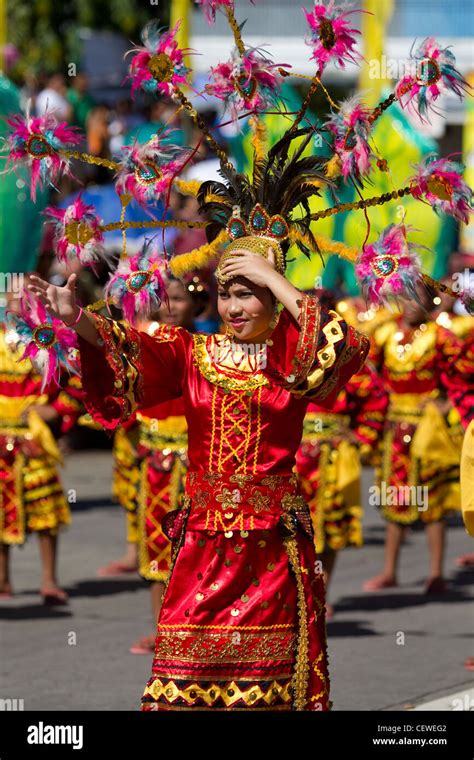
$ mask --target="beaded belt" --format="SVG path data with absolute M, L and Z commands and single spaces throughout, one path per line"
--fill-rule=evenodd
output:
M 293 474 L 285 475 L 250 475 L 226 473 L 188 472 L 186 488 L 185 504 L 189 507 L 188 528 L 194 530 L 222 531 L 231 536 L 234 530 L 243 531 L 275 527 L 281 518 L 291 517 L 298 520 L 305 530 L 311 533 L 310 520 L 308 508 L 299 490 L 297 476 Z
M 169 452 L 176 452 L 180 454 L 186 454 L 188 442 L 187 425 L 185 416 L 175 416 L 162 419 L 149 418 L 138 413 L 137 418 L 140 424 L 139 439 L 139 443 L 148 449 L 159 450 L 166 450 Z
M 439 395 L 437 389 L 433 389 L 435 390 L 417 394 L 415 393 L 408 393 L 404 394 L 394 393 L 390 393 L 390 402 L 387 415 L 387 419 L 394 422 L 412 422 L 416 424 L 424 412 L 424 408 L 427 402 L 435 398 Z

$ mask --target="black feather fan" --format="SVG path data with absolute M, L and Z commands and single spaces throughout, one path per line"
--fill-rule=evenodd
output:
M 240 208 L 240 215 L 246 220 L 257 203 L 261 204 L 269 215 L 282 214 L 290 225 L 294 225 L 298 231 L 304 234 L 314 250 L 319 251 L 310 227 L 310 212 L 308 200 L 311 196 L 320 195 L 317 184 L 321 183 L 333 189 L 333 184 L 324 173 L 325 158 L 314 156 L 303 156 L 304 151 L 314 135 L 314 127 L 307 127 L 293 131 L 289 130 L 271 149 L 265 159 L 258 162 L 253 173 L 253 182 L 245 174 L 221 170 L 224 182 L 212 181 L 205 182 L 200 186 L 198 197 L 200 212 L 208 221 L 207 232 L 208 241 L 212 241 L 227 224 L 236 205 Z M 293 142 L 302 137 L 304 138 L 290 158 L 289 153 Z M 306 245 L 300 243 L 299 248 L 308 256 L 310 251 Z M 299 206 L 297 218 L 292 221 L 291 212 Z

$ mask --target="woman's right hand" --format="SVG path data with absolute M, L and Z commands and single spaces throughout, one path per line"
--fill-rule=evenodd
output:
M 68 279 L 66 285 L 62 287 L 56 286 L 42 279 L 35 275 L 30 275 L 27 287 L 30 291 L 36 295 L 42 303 L 52 315 L 66 323 L 73 323 L 79 312 L 79 307 L 76 302 L 75 291 L 76 274 L 71 274 Z

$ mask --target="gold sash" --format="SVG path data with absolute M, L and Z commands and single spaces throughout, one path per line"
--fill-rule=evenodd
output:
M 430 401 L 425 406 L 412 441 L 410 452 L 415 458 L 419 459 L 424 463 L 428 462 L 437 465 L 443 469 L 452 465 L 458 465 L 460 461 L 460 452 L 450 436 L 446 421 L 434 403 Z

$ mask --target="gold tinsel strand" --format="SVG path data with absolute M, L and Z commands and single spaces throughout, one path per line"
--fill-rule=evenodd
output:
M 243 42 L 238 24 L 234 14 L 233 8 L 226 6 L 225 10 L 228 20 L 230 27 L 233 33 L 236 46 L 241 57 L 243 57 L 245 51 L 245 47 Z
M 179 178 L 176 178 L 173 182 L 179 192 L 184 195 L 195 197 L 197 196 L 201 183 L 199 180 L 191 180 L 187 181 Z
M 358 256 L 359 252 L 356 248 L 347 246 L 341 242 L 332 240 L 322 235 L 313 235 L 322 254 L 327 253 L 336 254 L 353 263 L 355 262 Z M 315 250 L 308 235 L 302 233 L 298 230 L 294 228 L 290 228 L 290 232 L 289 237 L 292 244 L 300 242 L 310 250 Z
M 74 158 L 87 163 L 106 167 L 110 169 L 117 170 L 120 168 L 120 164 L 117 163 L 108 159 L 98 157 L 88 154 L 77 151 L 69 150 L 61 150 L 57 152 L 69 158 Z
M 146 228 L 175 228 L 184 229 L 195 228 L 202 229 L 207 226 L 207 222 L 188 222 L 179 220 L 159 221 L 148 221 L 131 221 L 115 222 L 97 227 L 100 231 L 105 232 L 120 229 L 127 229 L 131 228 L 135 229 Z
M 173 275 L 180 277 L 190 271 L 205 267 L 211 260 L 217 256 L 219 247 L 225 243 L 228 238 L 226 230 L 222 230 L 215 240 L 189 252 L 175 256 L 170 260 L 169 267 Z
M 408 186 L 382 195 L 356 201 L 336 205 L 310 215 L 310 219 L 314 221 L 329 216 L 334 215 L 338 213 L 355 209 L 363 209 L 371 206 L 382 205 L 395 199 L 400 198 L 406 195 L 411 194 L 413 190 L 413 186 Z
M 252 134 L 251 143 L 255 152 L 255 161 L 258 162 L 265 160 L 267 153 L 267 131 L 264 124 L 262 122 L 255 114 L 249 120 L 249 125 L 252 130 Z

